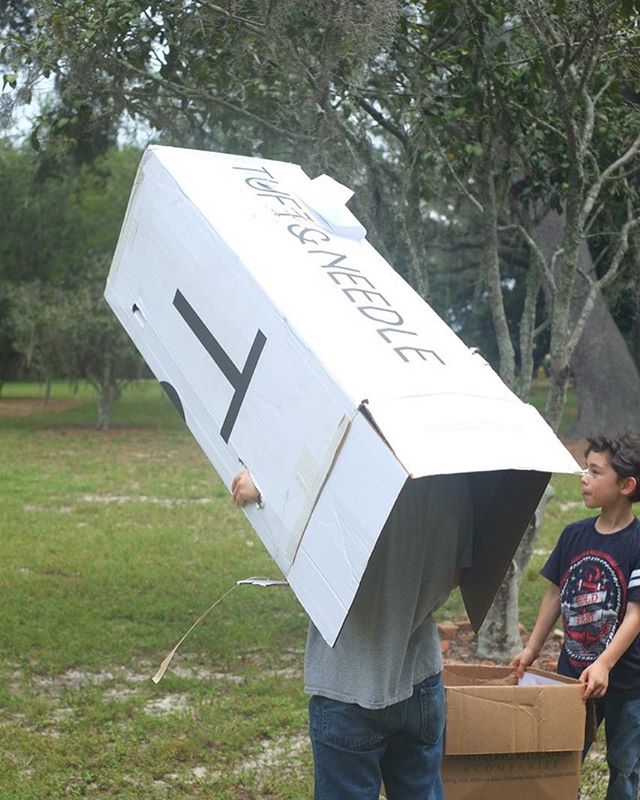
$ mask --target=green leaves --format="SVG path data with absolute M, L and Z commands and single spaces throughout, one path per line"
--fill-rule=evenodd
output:
M 478 175 L 489 163 L 488 176 L 497 196 L 498 226 L 512 232 L 532 209 L 564 211 L 570 198 L 583 198 L 587 188 L 628 145 L 640 122 L 637 98 L 640 0 L 595 0 L 587 5 L 581 0 L 462 0 L 459 4 L 444 0 L 309 0 L 192 2 L 111 0 L 42 0 L 33 28 L 16 32 L 22 60 L 55 76 L 57 99 L 36 130 L 32 145 L 40 148 L 41 174 L 63 174 L 71 152 L 75 163 L 89 163 L 113 143 L 124 111 L 160 131 L 163 142 L 298 161 L 311 175 L 326 171 L 356 188 L 355 208 L 385 256 L 418 285 L 428 271 L 446 271 L 451 261 L 442 251 L 464 252 L 456 257 L 466 271 L 463 293 L 445 284 L 458 278 L 438 276 L 444 310 L 482 296 L 484 274 L 477 266 L 478 216 L 485 203 L 479 191 Z M 511 257 L 502 266 L 509 275 L 516 273 Z M 516 246 L 500 233 L 508 250 Z
M 16 73 L 7 73 L 3 75 L 3 83 L 2 90 L 4 91 L 8 85 L 11 89 L 15 89 L 17 85 L 17 77 Z

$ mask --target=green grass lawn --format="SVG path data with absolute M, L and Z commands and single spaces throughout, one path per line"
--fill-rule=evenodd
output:
M 96 431 L 96 399 L 87 387 L 72 395 L 64 384 L 56 384 L 46 408 L 36 385 L 5 385 L 0 402 L 0 749 L 0 800 L 82 797 L 129 800 L 157 798 L 235 800 L 274 798 L 293 800 L 312 797 L 311 758 L 306 736 L 306 698 L 302 689 L 302 659 L 307 618 L 289 590 L 238 586 L 185 640 L 163 680 L 156 686 L 150 679 L 166 654 L 201 613 L 239 579 L 254 575 L 278 576 L 279 572 L 158 385 L 151 381 L 131 387 L 114 409 L 111 431 Z M 553 479 L 555 492 L 532 563 L 521 585 L 521 619 L 530 628 L 545 585 L 536 572 L 564 524 L 584 514 L 575 477 Z M 602 763 L 596 758 L 588 768 L 589 800 L 602 800 Z M 441 614 L 457 618 L 464 613 L 458 596 L 454 595 Z
M 291 591 L 240 586 L 213 611 L 182 645 L 164 679 L 157 686 L 150 680 L 160 662 L 196 618 L 239 579 L 260 573 L 277 577 L 277 569 L 169 403 L 157 386 L 131 389 L 113 411 L 114 429 L 104 434 L 94 429 L 95 401 L 87 390 L 69 399 L 63 386 L 55 386 L 49 410 L 36 404 L 34 415 L 25 413 L 35 386 L 6 386 L 0 405 L 0 653 L 0 799 L 15 800 L 73 797 L 118 798 L 308 798 L 310 794 L 310 756 L 306 740 L 306 701 L 302 690 L 301 671 L 306 619 Z M 73 400 L 69 408 L 51 410 L 55 403 Z

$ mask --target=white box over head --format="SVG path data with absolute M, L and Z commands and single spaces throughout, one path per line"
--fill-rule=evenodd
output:
M 365 231 L 344 205 L 352 193 L 324 175 L 312 182 L 297 164 L 153 145 L 142 157 L 107 284 L 106 298 L 226 485 L 246 463 L 267 500 L 264 509 L 246 508 L 251 523 L 327 642 L 333 645 L 348 612 L 378 536 L 405 481 L 429 475 L 468 473 L 474 508 L 474 562 L 460 586 L 471 622 L 479 627 L 552 472 L 577 472 L 580 468 L 536 411 L 519 400 L 484 361 L 470 350 L 364 238 Z

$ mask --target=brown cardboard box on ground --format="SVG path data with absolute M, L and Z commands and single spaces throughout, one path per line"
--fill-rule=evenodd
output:
M 582 687 L 578 682 L 556 674 L 530 669 L 519 686 L 513 668 L 475 665 L 445 665 L 444 675 L 447 697 L 447 719 L 442 770 L 446 800 L 576 800 L 579 790 L 581 759 L 585 730 L 586 707 L 582 699 Z

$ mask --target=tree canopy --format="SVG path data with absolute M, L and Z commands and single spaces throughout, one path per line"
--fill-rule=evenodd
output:
M 481 300 L 491 315 L 500 372 L 525 397 L 542 342 L 549 348 L 552 385 L 546 416 L 558 427 L 573 355 L 597 299 L 637 267 L 629 252 L 629 236 L 638 227 L 638 166 L 640 139 L 638 3 L 606 0 L 534 0 L 511 3 L 482 0 L 403 2 L 396 0 L 313 0 L 303 6 L 293 1 L 244 0 L 140 3 L 127 0 L 41 0 L 34 5 L 28 29 L 18 28 L 9 39 L 3 57 L 56 76 L 58 103 L 48 111 L 33 138 L 38 142 L 65 139 L 77 155 L 101 149 L 99 131 L 108 139 L 124 113 L 146 122 L 167 142 L 295 160 L 312 173 L 327 171 L 357 189 L 356 212 L 365 222 L 376 247 L 446 316 L 461 327 L 474 317 L 458 311 Z M 552 241 L 546 223 L 556 215 L 561 219 L 560 233 Z M 585 268 L 581 247 L 590 244 L 595 268 Z M 442 301 L 455 293 L 456 308 Z
M 75 381 L 86 380 L 96 388 L 99 401 L 99 426 L 106 427 L 109 421 L 109 408 L 125 383 L 139 373 L 141 362 L 128 338 L 105 304 L 102 296 L 110 259 L 114 249 L 139 156 L 136 150 L 110 150 L 88 165 L 77 166 L 71 158 L 58 174 L 42 174 L 28 149 L 0 146 L 0 178 L 4 190 L 0 196 L 3 230 L 0 242 L 0 388 L 10 369 L 15 370 L 18 355 L 29 373 L 45 383 L 48 392 L 54 378 L 63 376 Z

